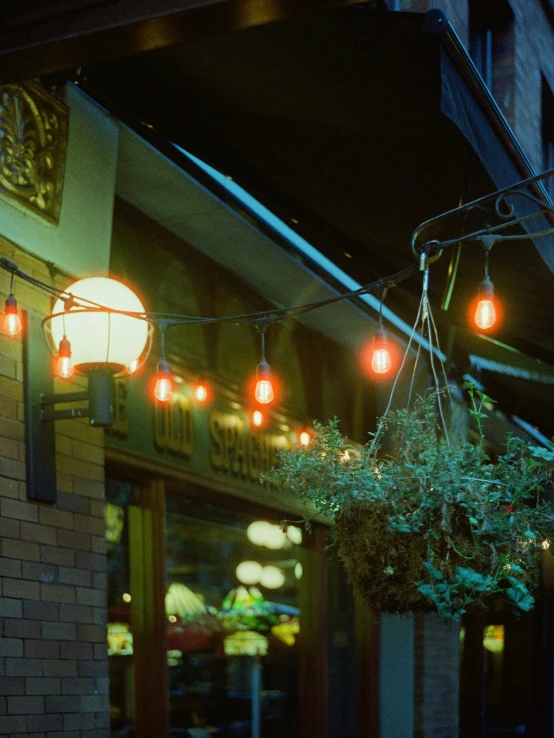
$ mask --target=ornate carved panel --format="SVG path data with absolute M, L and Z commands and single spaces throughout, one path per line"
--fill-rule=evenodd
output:
M 69 110 L 64 103 L 52 97 L 38 85 L 32 82 L 25 82 L 17 85 L 13 84 L 0 86 L 0 196 L 6 197 L 57 225 L 60 216 L 68 138 Z

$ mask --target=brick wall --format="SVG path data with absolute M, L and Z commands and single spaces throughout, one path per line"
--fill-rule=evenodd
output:
M 414 738 L 458 738 L 459 730 L 459 675 L 460 661 L 459 628 L 456 624 L 444 624 L 436 614 L 425 615 L 419 614 L 414 617 L 415 634 L 415 644 L 414 653 L 415 661 Z
M 109 731 L 108 671 L 106 641 L 106 567 L 103 508 L 104 488 L 103 432 L 89 426 L 85 419 L 57 421 L 56 436 L 58 493 L 56 505 L 31 502 L 26 498 L 21 340 L 0 336 L 0 735 L 4 738 L 23 736 L 33 738 L 107 738 Z M 16 262 L 20 268 L 46 282 L 53 279 L 45 264 L 0 239 L 0 254 Z M 50 309 L 49 298 L 41 291 L 16 279 L 14 291 L 20 307 L 44 316 Z M 3 271 L 0 275 L 0 299 L 3 303 L 9 291 L 9 275 Z M 59 276 L 59 286 L 66 286 L 68 280 Z M 77 389 L 66 385 L 61 392 Z

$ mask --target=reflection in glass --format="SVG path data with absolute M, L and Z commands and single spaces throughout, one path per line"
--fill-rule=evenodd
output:
M 245 515 L 177 495 L 167 495 L 167 588 L 166 603 L 170 697 L 170 724 L 172 736 L 234 738 L 297 738 L 300 613 L 298 606 L 298 589 L 301 584 L 295 574 L 303 551 L 282 533 L 283 546 L 273 548 L 252 542 L 247 534 L 253 519 Z M 265 531 L 279 527 L 274 522 L 265 521 Z M 263 585 L 266 571 L 273 588 Z
M 106 524 L 108 621 L 107 635 L 110 685 L 111 736 L 132 736 L 134 732 L 134 686 L 133 663 L 133 639 L 132 635 L 128 529 L 128 508 L 131 492 L 131 485 L 108 478 L 106 488 L 105 520 Z

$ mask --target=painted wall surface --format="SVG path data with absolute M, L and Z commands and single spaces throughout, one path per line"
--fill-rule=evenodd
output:
M 1 228 L 2 236 L 31 253 L 79 277 L 108 272 L 113 206 L 117 160 L 118 129 L 110 117 L 94 104 L 74 86 L 67 85 L 64 100 L 70 109 L 69 137 L 62 207 L 59 226 L 54 225 L 31 213 L 5 200 L 0 201 Z

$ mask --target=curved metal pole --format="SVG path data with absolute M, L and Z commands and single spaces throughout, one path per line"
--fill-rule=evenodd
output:
M 412 253 L 419 259 L 422 253 L 432 254 L 440 251 L 444 247 L 453 245 L 461 240 L 466 240 L 477 235 L 481 236 L 492 231 L 480 231 L 475 234 L 469 234 L 457 239 L 452 239 L 443 243 L 437 240 L 424 242 L 421 237 L 429 228 L 447 220 L 452 216 L 471 211 L 494 201 L 494 208 L 497 216 L 506 222 L 501 227 L 517 224 L 528 220 L 531 216 L 525 216 L 519 219 L 515 218 L 514 207 L 505 202 L 508 196 L 517 195 L 525 197 L 544 209 L 536 215 L 548 212 L 554 214 L 554 208 L 547 203 L 527 193 L 521 192 L 520 189 L 536 182 L 554 175 L 554 168 L 540 174 L 530 177 L 515 184 L 482 197 L 441 214 L 423 222 L 413 232 L 411 242 Z M 502 206 L 508 207 L 503 211 Z

